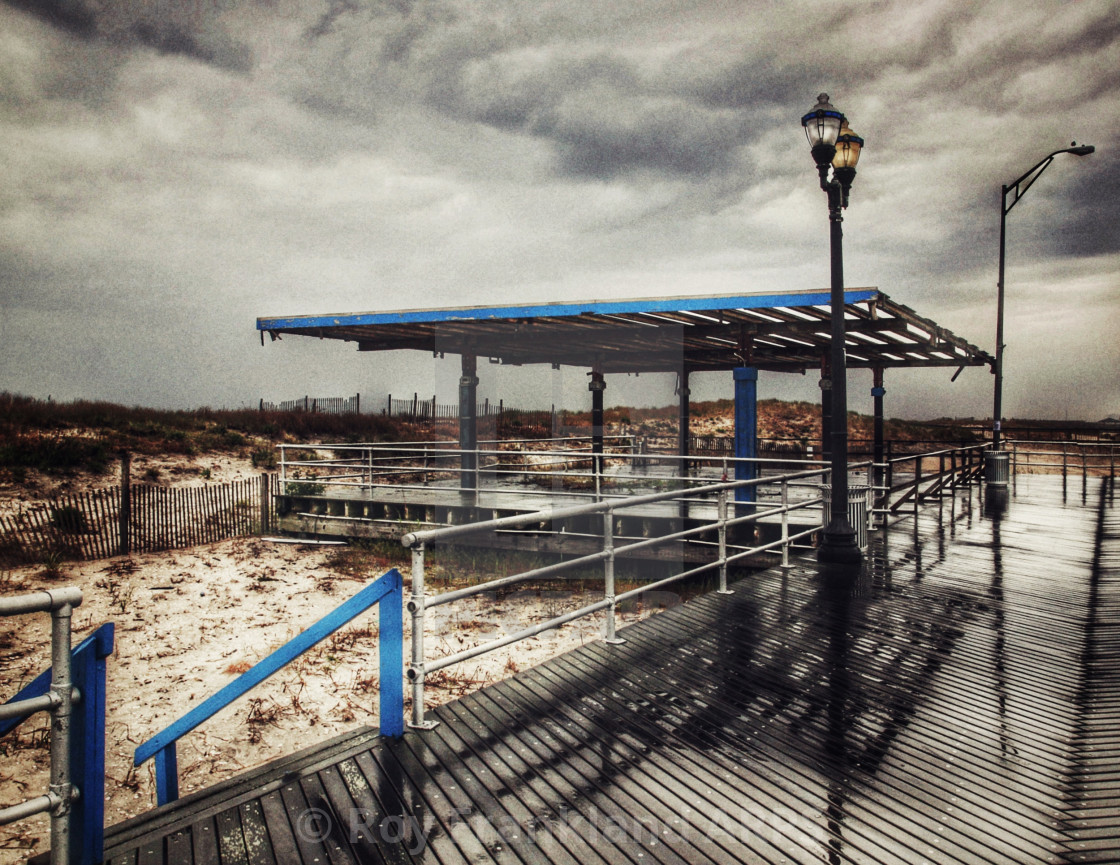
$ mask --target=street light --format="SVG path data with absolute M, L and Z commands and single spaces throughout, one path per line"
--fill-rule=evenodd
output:
M 1052 152 L 1011 184 L 1002 187 L 999 251 L 996 348 L 993 420 L 993 447 L 986 455 L 986 465 L 985 476 L 988 483 L 994 486 L 1006 486 L 1008 479 L 1008 454 L 1000 449 L 1001 431 L 1004 336 L 1005 256 L 1006 216 L 1058 154 L 1067 153 L 1079 156 L 1089 155 L 1095 151 L 1094 146 L 1078 145 L 1074 141 L 1070 147 Z M 1013 194 L 1009 204 L 1009 194 Z
M 829 103 L 827 94 L 821 93 L 816 106 L 801 119 L 819 175 L 821 189 L 827 193 L 830 223 L 831 275 L 830 313 L 831 323 L 831 374 L 832 378 L 831 475 L 830 514 L 818 552 L 818 559 L 823 562 L 858 563 L 861 557 L 854 530 L 848 518 L 847 418 L 843 259 L 842 248 L 842 209 L 847 207 L 850 189 L 856 173 L 856 167 L 864 141 L 851 130 L 844 115 Z

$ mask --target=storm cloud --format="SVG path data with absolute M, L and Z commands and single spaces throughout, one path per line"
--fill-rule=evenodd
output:
M 245 404 L 289 394 L 454 390 L 455 364 L 400 355 L 373 359 L 339 346 L 295 341 L 259 348 L 255 316 L 584 298 L 818 288 L 828 284 L 827 213 L 798 119 L 826 91 L 868 141 L 844 222 L 847 282 L 878 287 L 985 349 L 994 350 L 994 294 L 1001 186 L 1073 139 L 1098 147 L 1092 157 L 1059 156 L 1008 219 L 1008 366 L 1004 405 L 1009 414 L 1100 417 L 1120 412 L 1115 378 L 1091 372 L 1120 366 L 1115 337 L 1120 300 L 1116 117 L 1120 110 L 1120 23 L 1109 0 L 979 4 L 956 0 L 851 4 L 645 0 L 635 3 L 366 0 L 0 0 L 0 389 L 65 398 L 84 396 L 160 405 Z M 888 414 L 984 414 L 990 405 L 990 375 L 979 369 L 963 375 L 932 411 L 926 376 L 889 383 Z M 552 403 L 556 384 L 519 385 L 505 372 L 481 384 Z M 773 381 L 774 395 L 816 398 L 815 381 Z M 697 398 L 726 395 L 727 382 L 700 378 Z

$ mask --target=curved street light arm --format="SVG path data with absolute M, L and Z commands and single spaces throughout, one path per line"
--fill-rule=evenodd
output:
M 1073 146 L 1056 150 L 1041 160 L 1011 184 L 1003 186 L 1003 214 L 1006 215 L 1022 197 L 1030 187 L 1052 162 L 1057 155 L 1064 153 L 1070 153 L 1080 156 L 1087 155 L 1095 151 L 1094 146 Z M 1008 193 L 1014 191 L 1014 197 L 1008 205 Z

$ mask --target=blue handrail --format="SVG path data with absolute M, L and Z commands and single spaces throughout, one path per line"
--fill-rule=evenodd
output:
M 394 568 L 358 593 L 137 748 L 134 754 L 134 765 L 138 766 L 150 759 L 155 758 L 157 803 L 163 805 L 178 798 L 178 779 L 176 741 L 354 618 L 374 605 L 379 603 L 379 646 L 380 668 L 379 701 L 380 733 L 384 736 L 401 736 L 404 731 L 403 708 L 403 630 L 402 619 L 403 595 L 401 574 Z
M 71 803 L 70 839 L 71 865 L 92 865 L 102 860 L 104 821 L 105 711 L 106 703 L 106 660 L 114 649 L 114 624 L 105 623 L 72 650 L 71 681 L 80 696 L 73 704 L 70 744 L 70 778 L 80 795 Z M 7 702 L 14 702 L 46 695 L 51 689 L 52 669 L 48 668 Z M 22 722 L 25 718 L 12 718 L 0 722 L 0 735 L 4 735 Z

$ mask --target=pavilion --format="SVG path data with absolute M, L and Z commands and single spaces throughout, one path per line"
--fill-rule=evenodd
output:
M 459 397 L 463 488 L 473 483 L 477 434 L 478 357 L 506 365 L 550 364 L 590 368 L 593 453 L 602 453 L 605 373 L 676 372 L 679 376 L 678 453 L 686 457 L 689 438 L 689 375 L 695 372 L 731 371 L 735 381 L 735 457 L 757 457 L 757 378 L 759 370 L 799 373 L 821 370 L 822 421 L 827 431 L 830 418 L 829 343 L 830 295 L 826 289 L 771 294 L 733 294 L 466 307 L 258 318 L 257 329 L 275 340 L 290 334 L 354 342 L 359 351 L 413 350 L 461 357 Z M 873 369 L 876 461 L 881 461 L 884 378 L 886 368 L 992 366 L 995 358 L 874 288 L 845 289 L 847 367 Z M 751 464 L 737 463 L 736 479 L 754 477 Z

